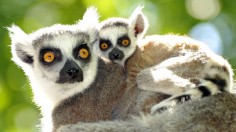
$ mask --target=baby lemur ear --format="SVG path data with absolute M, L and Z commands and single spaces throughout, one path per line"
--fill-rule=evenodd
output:
M 131 28 L 132 30 L 133 28 L 135 37 L 140 38 L 142 38 L 145 34 L 147 30 L 149 25 L 148 21 L 146 17 L 143 13 L 142 11 L 143 7 L 142 6 L 138 6 L 134 11 L 129 19 Z
M 13 25 L 12 26 L 7 28 L 9 32 L 9 35 L 11 39 L 11 45 L 12 59 L 13 61 L 21 66 L 23 65 L 21 64 L 27 64 L 31 65 L 32 64 L 34 60 L 33 59 L 33 47 L 31 43 L 30 44 L 29 36 L 17 26 Z

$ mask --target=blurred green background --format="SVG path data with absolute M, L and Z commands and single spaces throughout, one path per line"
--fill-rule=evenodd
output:
M 236 0 L 140 0 L 142 1 L 134 0 L 68 0 L 0 0 L 0 132 L 38 132 L 37 125 L 39 124 L 40 114 L 38 108 L 31 102 L 32 95 L 30 87 L 26 77 L 22 71 L 11 61 L 10 46 L 10 41 L 5 27 L 9 26 L 14 23 L 22 28 L 27 33 L 29 33 L 40 28 L 57 23 L 68 24 L 72 24 L 82 17 L 82 15 L 88 6 L 93 5 L 97 6 L 101 16 L 101 20 L 111 17 L 117 16 L 124 17 L 129 17 L 129 16 L 137 5 L 145 5 L 144 12 L 148 17 L 150 24 L 148 34 L 162 34 L 171 33 L 184 35 L 185 34 L 189 35 L 194 38 L 206 42 L 217 53 L 222 55 L 229 60 L 234 68 L 236 65 L 236 52 L 234 51 L 236 48 L 236 7 L 235 9 Z

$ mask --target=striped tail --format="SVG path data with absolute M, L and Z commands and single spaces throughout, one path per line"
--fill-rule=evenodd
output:
M 172 96 L 169 98 L 153 106 L 151 110 L 151 114 L 153 114 L 157 112 L 161 112 L 170 108 L 176 105 L 177 104 L 182 103 L 189 100 L 195 100 L 214 95 L 219 93 L 226 92 L 234 92 L 232 91 L 233 79 L 233 72 L 229 64 L 227 62 L 225 66 L 225 64 L 220 66 L 210 66 L 204 71 L 205 75 L 204 75 L 203 79 L 201 79 L 199 84 L 198 84 L 193 88 L 188 90 L 181 94 Z

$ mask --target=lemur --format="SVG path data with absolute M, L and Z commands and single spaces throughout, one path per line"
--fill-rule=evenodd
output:
M 118 98 L 119 94 L 118 94 L 124 79 L 123 71 L 118 64 L 110 63 L 105 63 L 98 58 L 98 56 L 92 53 L 92 45 L 98 43 L 97 30 L 95 27 L 97 25 L 99 16 L 98 15 L 95 8 L 91 7 L 85 13 L 82 20 L 73 25 L 67 25 L 57 24 L 44 28 L 38 30 L 30 34 L 27 34 L 18 27 L 14 25 L 8 28 L 10 33 L 11 43 L 12 60 L 21 68 L 23 69 L 30 82 L 34 96 L 33 99 L 36 104 L 41 110 L 42 117 L 41 122 L 42 131 L 45 132 L 55 131 L 60 125 L 70 123 L 76 123 L 79 121 L 93 121 L 109 119 L 110 112 L 114 102 Z M 79 104 L 73 108 L 69 106 L 73 101 Z M 67 110 L 69 108 L 68 113 L 63 113 L 63 110 Z M 70 100 L 69 103 L 65 104 L 66 100 Z M 120 79 L 116 77 L 120 75 Z M 112 80 L 116 80 L 112 84 Z
M 137 7 L 129 19 L 121 18 L 110 18 L 101 22 L 98 26 L 100 42 L 96 45 L 94 45 L 94 50 L 98 55 L 107 60 L 113 61 L 121 65 L 128 73 L 127 81 L 131 83 L 137 83 L 138 87 L 143 90 L 153 91 L 171 95 L 173 96 L 168 99 L 163 101 L 152 108 L 151 113 L 153 113 L 158 110 L 169 108 L 177 103 L 193 99 L 198 99 L 216 94 L 220 92 L 231 92 L 233 80 L 233 72 L 229 63 L 222 57 L 214 53 L 203 43 L 192 39 L 186 36 L 170 35 L 157 35 L 147 36 L 143 39 L 148 27 L 148 21 L 146 17 L 142 12 L 142 7 Z
M 165 95 L 157 93 L 152 90 L 142 90 L 137 87 L 136 79 L 138 82 L 137 74 L 141 74 L 141 71 L 149 67 L 154 66 L 154 64 L 141 64 L 138 66 L 135 57 L 143 57 L 139 55 L 134 55 L 138 52 L 142 52 L 136 49 L 132 56 L 126 61 L 126 65 L 130 65 L 130 69 L 127 68 L 129 72 L 127 81 L 126 79 L 126 75 L 122 67 L 118 64 L 110 62 L 105 62 L 94 53 L 92 47 L 99 44 L 98 36 L 98 32 L 96 28 L 98 21 L 98 14 L 94 8 L 89 8 L 84 15 L 82 20 L 74 25 L 63 25 L 59 24 L 40 29 L 30 34 L 23 32 L 19 27 L 15 26 L 8 28 L 12 43 L 11 47 L 12 51 L 13 61 L 22 68 L 29 79 L 33 90 L 35 103 L 41 108 L 42 116 L 42 131 L 55 131 L 61 126 L 67 124 L 73 124 L 79 121 L 84 122 L 89 122 L 105 120 L 126 119 L 132 114 L 137 114 L 141 111 L 142 112 L 149 111 L 152 106 L 167 97 Z M 134 17 L 134 21 L 141 19 Z

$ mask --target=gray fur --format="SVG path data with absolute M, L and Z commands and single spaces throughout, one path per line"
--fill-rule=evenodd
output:
M 100 60 L 99 61 L 97 75 L 95 80 L 93 84 L 87 89 L 82 93 L 79 93 L 75 95 L 74 96 L 62 101 L 59 105 L 54 108 L 52 115 L 52 117 L 54 129 L 56 129 L 60 126 L 66 124 L 73 124 L 78 122 L 79 121 L 86 122 L 90 122 L 102 120 L 110 120 L 112 119 L 111 112 L 114 105 L 122 93 L 122 89 L 124 88 L 125 76 L 125 74 L 122 67 L 119 65 L 115 63 L 104 63 L 104 61 Z
M 50 132 L 54 127 L 52 123 L 52 112 L 57 105 L 70 97 L 82 92 L 87 89 L 95 80 L 97 71 L 98 57 L 92 53 L 92 45 L 98 42 L 96 25 L 98 24 L 98 15 L 95 8 L 91 7 L 85 13 L 82 20 L 80 20 L 77 24 L 71 25 L 56 24 L 51 26 L 39 29 L 32 33 L 27 34 L 18 27 L 14 25 L 8 28 L 11 40 L 12 59 L 16 64 L 22 68 L 29 79 L 32 89 L 34 95 L 33 100 L 38 107 L 40 108 L 42 116 L 41 123 L 41 131 Z
M 198 100 L 193 100 L 181 105 L 177 106 L 170 111 L 163 112 L 162 114 L 157 114 L 154 116 L 142 116 L 137 119 L 122 121 L 103 121 L 91 123 L 81 123 L 62 126 L 57 132 L 81 132 L 79 131 L 88 132 L 107 132 L 105 131 L 114 132 L 162 132 L 177 131 L 186 132 L 190 131 L 194 132 L 205 131 L 219 132 L 226 131 L 232 132 L 236 130 L 236 96 L 228 93 L 224 93 L 220 94 Z

